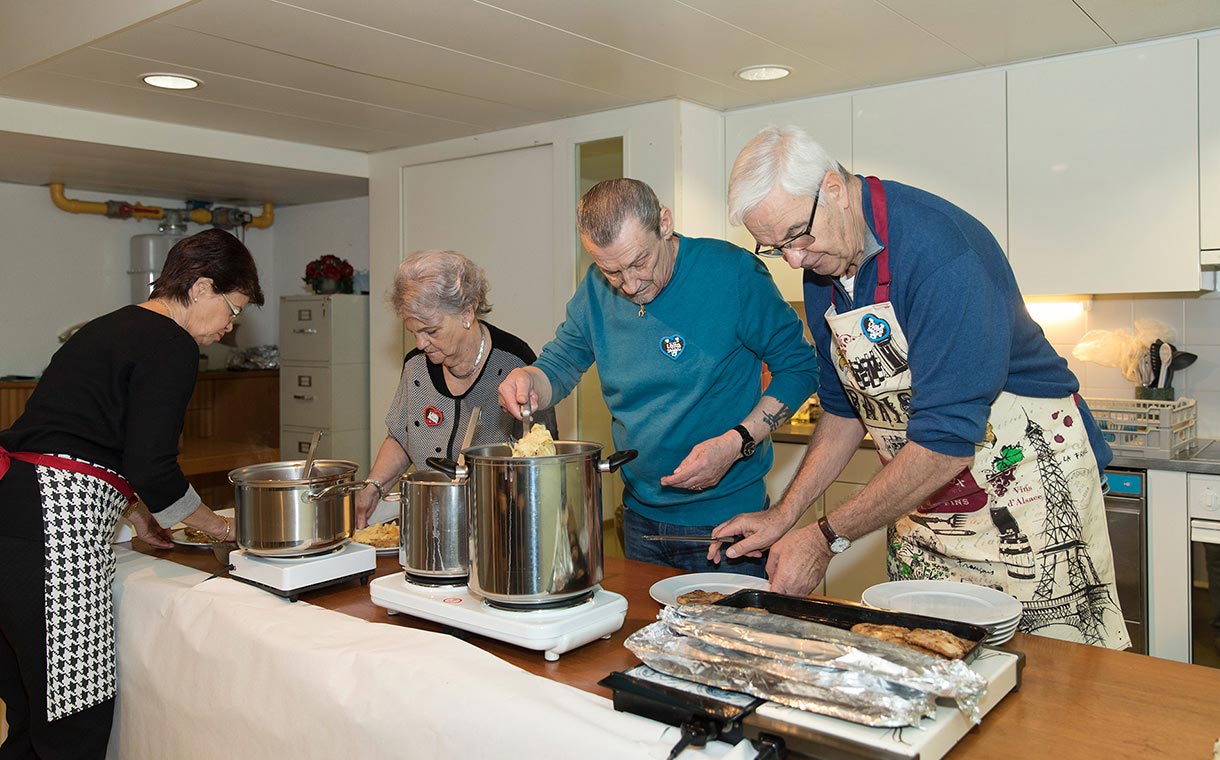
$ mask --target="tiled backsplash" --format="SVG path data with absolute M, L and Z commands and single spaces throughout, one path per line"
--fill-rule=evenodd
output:
M 1181 298 L 1127 298 L 1097 296 L 1080 315 L 1071 321 L 1043 325 L 1046 335 L 1059 354 L 1064 357 L 1081 382 L 1083 396 L 1134 399 L 1134 385 L 1125 379 L 1119 370 L 1076 360 L 1071 351 L 1087 331 L 1095 329 L 1108 330 L 1133 330 L 1136 319 L 1155 319 L 1171 326 L 1176 337 L 1172 342 L 1179 349 L 1197 354 L 1199 358 L 1193 366 L 1176 374 L 1174 380 L 1177 396 L 1195 398 L 1198 402 L 1198 436 L 1206 438 L 1220 438 L 1220 291 L 1195 297 Z M 803 320 L 804 314 L 803 304 L 796 302 L 791 304 Z
M 1213 292 L 1198 297 L 1178 298 L 1128 298 L 1104 296 L 1095 297 L 1083 313 L 1070 321 L 1042 325 L 1046 335 L 1059 354 L 1065 358 L 1081 382 L 1083 395 L 1087 397 L 1134 398 L 1134 385 L 1125 379 L 1118 369 L 1080 361 L 1072 356 L 1073 348 L 1088 330 L 1133 330 L 1135 320 L 1154 319 L 1171 326 L 1175 336 L 1171 342 L 1179 349 L 1196 353 L 1199 358 L 1193 366 L 1176 374 L 1173 382 L 1177 396 L 1195 398 L 1198 402 L 1198 436 L 1208 438 L 1220 438 L 1220 293 Z

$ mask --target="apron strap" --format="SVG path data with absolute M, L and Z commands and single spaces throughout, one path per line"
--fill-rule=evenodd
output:
M 869 185 L 873 214 L 873 219 L 878 237 L 883 249 L 877 258 L 878 262 L 878 282 L 875 292 L 874 303 L 881 303 L 889 300 L 889 287 L 892 280 L 890 270 L 888 256 L 888 216 L 885 192 L 881 180 L 874 176 L 870 176 L 865 178 Z
M 23 461 L 31 464 L 79 473 L 99 479 L 115 488 L 131 503 L 135 503 L 138 499 L 131 485 L 120 476 L 103 468 L 88 463 L 66 458 L 31 452 L 9 452 L 0 446 L 0 480 L 7 474 L 12 460 Z

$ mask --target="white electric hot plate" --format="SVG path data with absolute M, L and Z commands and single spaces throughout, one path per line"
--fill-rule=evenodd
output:
M 729 594 L 744 588 L 765 590 L 769 589 L 769 583 L 766 579 L 732 573 L 716 572 L 686 574 L 664 579 L 653 584 L 649 591 L 651 597 L 660 604 L 667 605 L 677 604 L 677 597 L 696 590 Z

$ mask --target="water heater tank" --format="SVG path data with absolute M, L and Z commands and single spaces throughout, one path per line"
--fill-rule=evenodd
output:
M 167 219 L 162 221 L 158 233 L 137 235 L 132 237 L 130 244 L 131 253 L 129 273 L 132 303 L 138 304 L 147 301 L 154 281 L 159 277 L 170 249 L 186 235 L 186 226 L 178 218 L 170 219 L 167 214 Z

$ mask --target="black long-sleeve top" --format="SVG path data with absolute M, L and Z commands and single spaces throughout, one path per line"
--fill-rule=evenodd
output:
M 7 450 L 69 455 L 114 470 L 127 480 L 161 525 L 169 527 L 196 509 L 202 503 L 177 464 L 178 441 L 197 376 L 199 347 L 189 333 L 161 314 L 133 305 L 91 320 L 55 353 L 18 421 L 0 434 L 0 445 Z

